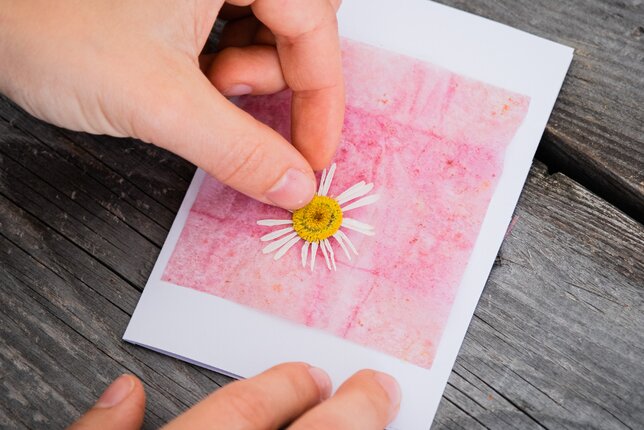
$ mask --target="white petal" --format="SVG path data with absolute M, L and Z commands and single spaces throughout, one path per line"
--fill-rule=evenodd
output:
M 325 180 L 325 184 L 324 186 L 322 195 L 324 196 L 328 195 L 329 190 L 333 179 L 336 168 L 336 163 L 333 163 L 330 168 Z
M 362 222 L 349 218 L 343 218 L 342 225 L 344 227 L 352 230 L 357 231 L 363 234 L 371 236 L 375 235 L 374 227 Z
M 337 267 L 336 265 L 334 253 L 331 245 L 328 239 L 324 239 L 324 244 L 326 247 L 329 253 L 329 258 L 333 267 L 333 271 L 337 271 Z
M 345 212 L 354 209 L 372 204 L 379 200 L 380 196 L 376 194 L 377 195 L 372 195 L 364 197 L 346 206 L 341 208 L 343 212 Z
M 308 252 L 309 247 L 311 242 L 305 241 L 304 245 L 302 246 L 301 255 L 302 263 L 303 267 L 306 267 Z
M 341 237 L 344 242 L 346 242 L 354 253 L 356 255 L 358 255 L 358 253 L 355 247 L 349 238 L 343 231 L 339 230 L 338 230 L 336 234 L 338 234 L 340 238 Z
M 263 226 L 275 226 L 291 224 L 294 222 L 291 220 L 276 220 L 268 219 L 266 220 L 261 220 L 257 221 L 257 224 Z
M 311 256 L 311 269 L 313 272 L 315 264 L 315 260 L 319 244 L 318 242 L 314 242 L 312 243 Z
M 375 231 L 371 230 L 366 230 L 356 227 L 357 226 L 345 225 L 347 226 L 342 226 L 350 230 L 352 230 L 358 232 L 367 236 L 373 236 L 375 235 Z
M 354 225 L 347 225 L 343 226 L 343 227 L 350 230 L 357 231 L 357 232 L 365 235 L 366 236 L 375 236 L 376 232 L 372 230 L 367 230 L 357 227 Z
M 318 191 L 318 195 L 323 195 L 322 193 L 323 191 L 327 172 L 326 167 L 323 171 L 321 175 L 319 187 Z
M 360 181 L 347 189 L 338 196 L 337 195 L 336 200 L 342 199 L 343 198 L 348 194 L 352 192 L 356 189 L 365 185 L 367 184 L 363 181 Z
M 288 228 L 281 229 L 265 235 L 260 238 L 261 241 L 270 241 L 278 238 L 290 232 L 294 231 L 293 227 L 286 227 Z
M 294 232 L 285 237 L 275 241 L 266 246 L 262 251 L 265 254 L 271 253 L 279 248 L 298 235 Z
M 279 249 L 279 251 L 275 254 L 274 259 L 274 260 L 278 260 L 293 246 L 302 239 L 298 236 L 293 238 Z
M 349 201 L 363 196 L 369 193 L 373 189 L 374 185 L 373 183 L 369 183 L 355 189 L 346 195 L 341 199 L 336 199 L 341 205 Z
M 342 221 L 342 225 L 352 225 L 365 230 L 371 230 L 375 228 L 370 225 L 352 218 L 347 217 L 343 217 Z
M 346 246 L 343 241 L 341 236 L 342 235 L 338 234 L 342 232 L 338 231 L 333 236 L 340 245 L 343 250 L 345 253 L 349 261 L 351 261 L 351 256 Z
M 330 266 L 329 256 L 327 252 L 326 247 L 324 243 L 324 241 L 322 241 L 320 245 L 320 248 L 322 252 L 325 259 L 328 270 L 331 270 L 331 264 Z

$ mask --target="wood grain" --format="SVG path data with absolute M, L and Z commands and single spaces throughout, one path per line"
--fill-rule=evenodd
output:
M 553 171 L 561 171 L 640 221 L 644 220 L 644 3 L 639 0 L 606 1 L 544 0 L 437 0 L 441 3 L 474 13 L 548 39 L 573 47 L 575 54 L 570 70 L 545 132 L 538 156 Z
M 76 176 L 70 166 L 65 166 L 69 181 L 59 181 L 60 170 L 51 169 L 39 176 L 20 166 L 6 154 L 15 146 L 20 146 L 25 156 L 39 148 L 40 143 L 22 139 L 14 132 L 0 128 L 2 143 L 0 147 L 0 252 L 2 263 L 0 274 L 2 313 L 2 353 L 3 377 L 8 393 L 2 396 L 2 404 L 12 424 L 23 423 L 28 427 L 66 425 L 93 401 L 110 380 L 122 372 L 136 373 L 144 380 L 150 399 L 148 423 L 151 428 L 157 426 L 227 380 L 217 375 L 124 343 L 121 338 L 159 248 L 144 240 L 129 226 L 104 209 L 104 201 L 89 192 L 85 208 L 70 197 L 76 191 L 97 186 L 88 175 Z M 30 389 L 30 382 L 44 398 L 49 391 L 59 393 L 45 402 Z M 126 218 L 138 210 L 130 206 L 122 206 L 122 216 Z M 118 258 L 123 260 L 113 268 L 111 260 Z

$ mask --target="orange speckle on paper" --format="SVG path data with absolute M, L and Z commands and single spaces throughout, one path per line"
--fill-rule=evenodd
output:
M 276 292 L 281 293 L 283 290 L 283 286 L 280 284 L 275 284 L 272 286 L 272 290 Z

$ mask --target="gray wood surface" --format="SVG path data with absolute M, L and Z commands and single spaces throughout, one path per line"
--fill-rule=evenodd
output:
M 436 417 L 435 428 L 643 428 L 644 419 L 644 259 L 644 227 L 624 212 L 637 217 L 642 196 L 642 110 L 636 87 L 642 88 L 641 1 L 608 2 L 500 1 L 446 2 L 576 47 L 577 57 L 545 135 L 539 156 L 555 174 L 549 175 L 544 164 L 537 162 L 532 170 L 513 223 L 477 309 Z M 194 171 L 193 166 L 158 148 L 127 139 L 116 139 L 70 132 L 37 121 L 0 96 L 0 428 L 56 428 L 68 424 L 94 402 L 111 379 L 126 371 L 143 379 L 149 399 L 145 428 L 155 428 L 228 381 L 227 377 L 121 342 L 121 337 Z

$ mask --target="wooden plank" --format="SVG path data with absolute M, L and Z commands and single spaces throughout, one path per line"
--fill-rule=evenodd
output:
M 122 372 L 136 373 L 145 382 L 150 404 L 146 427 L 155 428 L 229 379 L 124 343 L 120 340 L 160 247 L 146 239 L 139 229 L 147 233 L 154 232 L 148 226 L 157 214 L 152 206 L 132 205 L 130 193 L 111 194 L 101 179 L 113 180 L 113 176 L 99 177 L 113 167 L 96 165 L 92 158 L 68 156 L 78 148 L 42 138 L 38 139 L 0 120 L 0 273 L 3 338 L 1 362 L 7 395 L 2 397 L 3 412 L 0 417 L 14 426 L 39 427 L 43 417 L 56 427 L 62 427 L 91 405 L 109 381 Z M 25 408 L 15 401 L 20 386 L 29 399 L 32 390 L 39 390 Z M 156 170 L 161 182 L 171 179 L 164 165 L 160 163 Z M 56 390 L 58 396 L 49 396 L 47 402 L 40 402 L 41 397 Z M 157 224 L 161 232 L 160 241 L 164 239 L 168 229 Z M 162 194 L 163 205 L 173 198 Z M 56 151 L 50 145 L 59 145 Z
M 74 171 L 91 177 L 102 185 L 99 203 L 115 214 L 128 213 L 130 218 L 122 220 L 128 223 L 156 244 L 162 243 L 183 198 L 183 192 L 189 182 L 190 176 L 194 171 L 194 167 L 187 162 L 159 148 L 128 139 L 118 139 L 77 133 L 55 127 L 33 118 L 9 100 L 0 95 L 0 119 L 4 119 L 1 133 L 7 137 L 18 134 L 25 135 L 20 139 L 30 141 L 37 155 L 62 158 L 60 163 L 77 167 Z M 19 151 L 21 143 L 9 146 L 5 150 Z M 122 207 L 125 203 L 136 208 L 140 211 L 130 211 Z M 174 176 L 168 172 L 182 171 Z M 114 157 L 110 151 L 117 152 Z
M 118 213 L 108 209 L 98 200 L 114 197 L 99 184 L 86 180 L 81 171 L 74 171 L 73 167 L 43 150 L 37 150 L 38 142 L 22 139 L 12 139 L 8 145 L 3 145 L 0 151 L 0 162 L 3 166 L 5 179 L 2 183 L 2 190 L 6 197 L 30 213 L 47 219 L 49 225 L 68 237 L 84 250 L 97 258 L 101 263 L 109 267 L 141 290 L 147 279 L 147 274 L 151 269 L 158 253 L 158 248 L 126 223 L 123 227 Z M 132 252 L 137 252 L 141 257 L 135 262 L 131 257 Z
M 553 171 L 561 171 L 639 220 L 644 219 L 644 106 L 641 95 L 644 84 L 644 4 L 638 0 L 611 1 L 493 0 L 437 0 L 442 3 L 485 17 L 570 46 L 576 49 L 574 60 L 546 130 L 538 156 Z
M 0 195 L 0 253 L 3 263 L 0 273 L 1 330 L 3 342 L 0 346 L 5 373 L 3 378 L 9 391 L 1 397 L 4 408 L 12 411 L 16 423 L 37 428 L 40 418 L 45 416 L 49 426 L 58 427 L 66 425 L 92 404 L 111 379 L 124 372 L 136 373 L 145 383 L 149 401 L 147 426 L 155 428 L 229 379 L 123 342 L 121 338 L 136 302 L 136 290 L 102 265 L 93 266 L 92 257 L 77 246 L 5 198 Z M 97 271 L 96 278 L 104 281 L 87 284 L 91 269 Z M 52 257 L 62 252 L 64 256 L 61 262 Z

